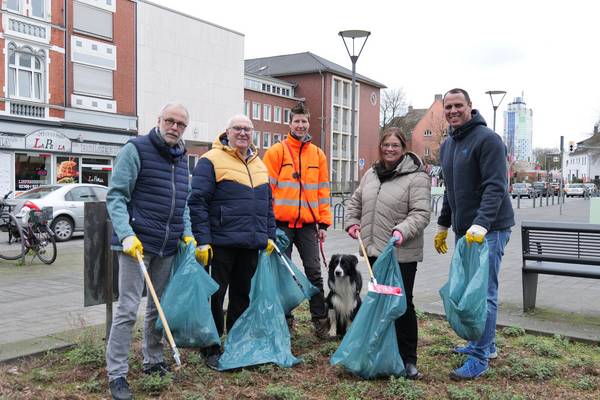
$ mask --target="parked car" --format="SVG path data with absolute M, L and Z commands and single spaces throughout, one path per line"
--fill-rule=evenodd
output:
M 533 194 L 533 188 L 531 184 L 529 183 L 514 183 L 512 186 L 511 195 L 513 199 L 519 197 L 519 198 L 524 197 L 526 197 L 531 198 Z
M 564 189 L 564 191 L 566 195 L 566 197 L 573 197 L 577 196 L 579 197 L 583 197 L 587 194 L 588 190 L 587 189 L 583 183 L 570 183 L 572 184 L 567 184 Z
M 25 205 L 31 209 L 47 207 L 53 207 L 53 217 L 49 224 L 55 235 L 57 241 L 64 241 L 69 240 L 75 231 L 83 231 L 84 225 L 84 202 L 105 201 L 108 188 L 100 185 L 90 184 L 57 184 L 55 185 L 44 185 L 22 193 L 12 199 L 7 200 L 6 203 L 14 207 L 13 212 L 17 215 Z
M 537 182 L 533 182 L 532 186 L 536 194 L 536 196 L 546 196 L 548 191 L 548 185 L 546 182 L 538 181 Z
M 550 187 L 551 193 L 553 193 L 555 195 L 559 195 L 560 189 L 560 183 L 558 182 L 552 182 L 554 183 L 550 183 Z

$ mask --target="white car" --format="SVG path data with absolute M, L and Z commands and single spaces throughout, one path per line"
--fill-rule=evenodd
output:
M 55 235 L 57 241 L 64 241 L 69 240 L 75 231 L 83 231 L 84 225 L 84 202 L 105 201 L 108 188 L 104 186 L 92 184 L 56 184 L 54 185 L 44 185 L 22 193 L 14 198 L 6 200 L 6 204 L 13 206 L 13 211 L 16 215 L 25 207 L 32 209 L 47 207 L 53 207 L 53 217 L 49 224 Z
M 587 192 L 587 188 L 581 183 L 574 183 L 570 184 L 567 184 L 564 189 L 564 191 L 566 195 L 566 197 L 573 197 L 577 196 L 579 197 L 583 197 L 585 196 Z

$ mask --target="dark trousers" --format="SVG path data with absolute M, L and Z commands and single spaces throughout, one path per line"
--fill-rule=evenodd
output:
M 258 250 L 229 247 L 213 246 L 213 257 L 211 265 L 211 276 L 219 285 L 219 289 L 211 298 L 211 308 L 213 317 L 220 337 L 224 331 L 224 318 L 223 305 L 226 292 L 229 287 L 229 298 L 227 310 L 227 315 L 226 328 L 228 333 L 237 319 L 247 308 L 249 304 L 249 297 L 251 286 L 251 280 L 257 268 L 258 256 Z
M 404 285 L 404 289 L 407 302 L 407 308 L 405 313 L 395 321 L 395 327 L 398 343 L 399 351 L 404 363 L 412 363 L 416 365 L 417 359 L 418 324 L 413 299 L 413 291 L 417 267 L 417 262 L 399 263 L 399 265 Z M 377 258 L 375 257 L 369 257 L 372 266 Z
M 309 281 L 320 291 L 312 297 L 309 301 L 310 312 L 313 320 L 327 318 L 327 311 L 324 294 L 323 283 L 319 253 L 319 246 L 315 224 L 308 224 L 296 229 L 290 228 L 286 224 L 278 222 L 277 227 L 285 232 L 291 243 L 289 247 L 285 250 L 285 254 L 291 258 L 293 244 L 295 245 L 301 258 L 306 275 Z

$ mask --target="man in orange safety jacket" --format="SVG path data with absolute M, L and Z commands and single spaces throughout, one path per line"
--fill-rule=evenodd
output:
M 330 199 L 328 163 L 324 152 L 311 142 L 309 116 L 309 110 L 300 102 L 292 111 L 289 123 L 290 131 L 283 141 L 270 147 L 264 156 L 263 162 L 267 166 L 274 202 L 273 207 L 277 227 L 285 232 L 300 254 L 306 274 L 311 283 L 319 289 L 319 293 L 310 299 L 310 310 L 316 336 L 322 339 L 327 338 L 329 325 L 319 260 L 319 241 L 324 241 L 326 237 L 326 229 L 332 222 Z M 293 316 L 286 317 L 291 330 L 293 327 Z M 284 252 L 291 258 L 292 244 Z

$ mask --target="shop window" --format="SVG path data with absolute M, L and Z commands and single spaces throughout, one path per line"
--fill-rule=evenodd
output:
M 81 167 L 81 182 L 84 183 L 96 184 L 104 186 L 109 186 L 112 174 L 112 163 L 110 159 L 90 158 L 82 158 Z
M 73 26 L 75 30 L 89 33 L 113 39 L 113 16 L 111 12 L 76 1 L 73 1 Z
M 32 48 L 28 46 L 18 48 L 13 42 L 8 45 L 8 87 L 9 97 L 13 97 L 41 101 L 45 101 L 44 90 L 44 77 L 45 55 L 43 51 L 34 52 Z
M 50 184 L 51 156 L 44 154 L 15 153 L 15 187 L 16 191 L 24 191 L 44 185 Z
M 72 157 L 56 156 L 56 183 L 62 184 L 71 183 L 79 183 L 79 157 Z

